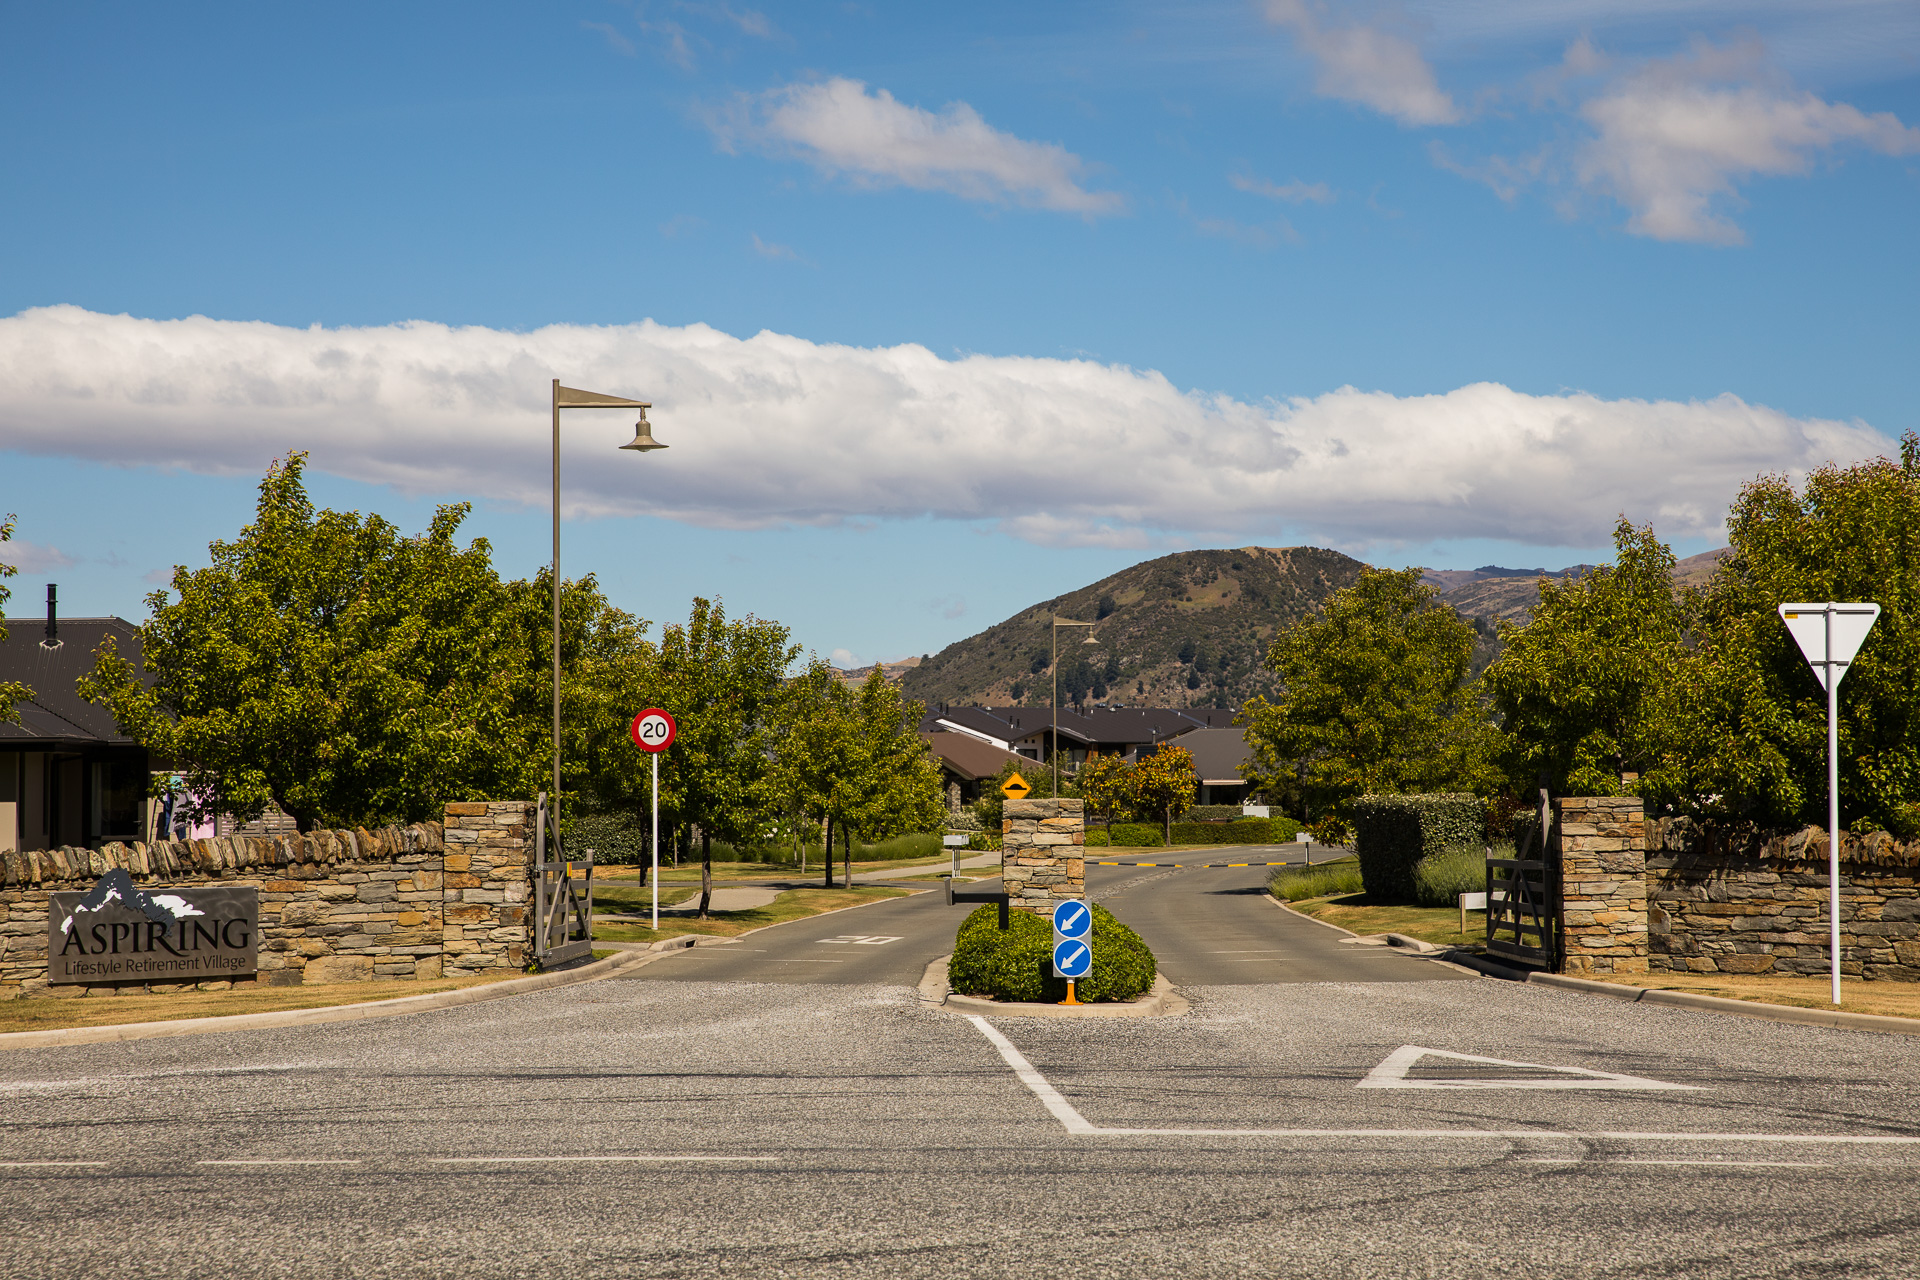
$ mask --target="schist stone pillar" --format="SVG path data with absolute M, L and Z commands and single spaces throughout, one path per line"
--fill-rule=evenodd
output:
M 1079 799 L 1027 799 L 1006 801 L 1004 808 L 1002 876 L 1006 891 L 1011 895 L 1010 905 L 1050 917 L 1054 906 L 1064 900 L 1085 898 L 1084 827 L 1084 802 Z
M 1645 973 L 1649 972 L 1645 836 L 1642 800 L 1631 797 L 1566 797 L 1554 800 L 1553 841 L 1558 847 L 1561 870 L 1565 973 L 1573 975 L 1600 973 Z

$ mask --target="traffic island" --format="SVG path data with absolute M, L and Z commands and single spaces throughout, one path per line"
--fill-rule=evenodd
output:
M 1036 1002 L 1004 1001 L 953 993 L 948 978 L 950 957 L 944 957 L 929 964 L 918 989 L 923 1002 L 938 1011 L 972 1016 L 1105 1019 L 1180 1016 L 1190 1011 L 1190 1002 L 1178 993 L 1164 974 L 1157 974 L 1149 991 L 1134 1000 L 1072 1005 Z

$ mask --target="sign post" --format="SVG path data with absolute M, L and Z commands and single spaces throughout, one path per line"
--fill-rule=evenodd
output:
M 1091 969 L 1091 908 L 1085 901 L 1071 899 L 1056 904 L 1052 914 L 1054 938 L 1053 965 L 1057 976 L 1067 979 L 1068 987 L 1064 1005 L 1078 1005 L 1075 988 L 1076 980 L 1087 976 Z
M 1841 1003 L 1839 754 L 1838 733 L 1838 688 L 1854 657 L 1881 612 L 1877 603 L 1786 603 L 1779 606 L 1780 616 L 1828 695 L 1829 882 L 1831 1002 L 1837 1006 Z
M 634 743 L 652 756 L 652 816 L 650 850 L 651 856 L 652 914 L 652 931 L 658 931 L 658 899 L 659 851 L 658 794 L 660 754 L 670 746 L 677 733 L 677 724 L 666 711 L 654 707 L 642 712 L 635 717 L 630 727 L 630 734 Z

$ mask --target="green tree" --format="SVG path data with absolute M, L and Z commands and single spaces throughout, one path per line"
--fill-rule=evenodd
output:
M 750 616 L 730 621 L 720 603 L 695 597 L 688 622 L 665 627 L 650 680 L 651 701 L 669 712 L 677 723 L 675 742 L 662 756 L 660 805 L 678 821 L 698 823 L 701 836 L 702 882 L 699 916 L 707 918 L 712 894 L 712 840 L 717 837 L 739 846 L 758 842 L 769 819 L 779 812 L 778 798 L 772 786 L 771 755 L 788 711 L 787 667 L 799 653 L 784 625 Z
M 1666 766 L 1674 740 L 1673 697 L 1688 664 L 1685 611 L 1672 585 L 1673 553 L 1646 527 L 1636 529 L 1623 518 L 1615 528 L 1616 561 L 1575 579 L 1539 581 L 1539 600 L 1526 626 L 1501 625 L 1503 650 L 1481 679 L 1501 724 L 1500 753 L 1516 794 L 1525 794 L 1543 771 L 1556 794 L 1617 795 L 1623 769 L 1649 775 Z
M 1675 693 L 1677 725 L 1670 762 L 1650 779 L 1652 795 L 1677 808 L 1778 826 L 1825 823 L 1827 802 L 1825 751 L 1826 696 L 1776 613 L 1780 604 L 1798 601 L 1873 601 L 1883 610 L 1840 687 L 1841 821 L 1856 831 L 1885 828 L 1902 839 L 1920 835 L 1920 604 L 1920 437 L 1911 431 L 1902 438 L 1899 463 L 1886 458 L 1815 471 L 1798 491 L 1786 477 L 1765 476 L 1745 486 L 1728 519 L 1731 549 L 1700 602 L 1699 645 Z
M 1143 819 L 1157 818 L 1162 822 L 1166 843 L 1171 846 L 1171 814 L 1190 807 L 1196 794 L 1197 777 L 1191 753 L 1178 745 L 1167 742 L 1150 755 L 1144 755 L 1129 767 L 1125 775 L 1126 805 L 1133 816 Z
M 1323 838 L 1342 839 L 1350 829 L 1350 801 L 1363 794 L 1484 788 L 1487 724 L 1465 680 L 1473 646 L 1473 628 L 1419 581 L 1421 570 L 1390 571 L 1365 568 L 1355 584 L 1330 596 L 1319 611 L 1277 635 L 1266 661 L 1283 682 L 1274 702 L 1256 696 L 1243 713 L 1256 772 L 1276 781 L 1290 773 Z
M 142 642 L 146 684 L 107 641 L 79 692 L 111 709 L 122 731 L 182 769 L 193 815 L 258 816 L 271 801 L 303 827 L 415 821 L 435 816 L 448 799 L 528 795 L 536 788 L 549 739 L 542 717 L 530 720 L 516 704 L 516 681 L 536 662 L 482 538 L 460 548 L 454 539 L 468 506 L 441 506 L 424 534 L 409 538 L 379 516 L 314 510 L 302 483 L 305 455 L 297 452 L 272 466 L 261 483 L 255 518 L 233 542 L 212 543 L 207 569 L 175 568 L 173 593 L 153 592 Z
M 1078 772 L 1075 780 L 1089 813 L 1103 815 L 1111 829 L 1113 814 L 1126 810 L 1132 794 L 1130 775 L 1132 766 L 1118 753 L 1101 753 L 1096 751 L 1090 753 Z
M 832 887 L 832 832 L 837 827 L 845 844 L 850 888 L 852 841 L 876 842 L 894 835 L 933 829 L 944 816 L 940 769 L 915 729 L 923 712 L 922 704 L 903 701 L 899 688 L 887 682 L 877 666 L 857 691 L 850 689 L 817 660 L 793 684 L 795 712 L 774 753 L 777 785 L 792 807 L 827 823 L 825 883 Z
M 0 721 L 18 722 L 17 704 L 34 696 L 31 688 L 20 682 L 0 681 Z M 11 564 L 0 560 L 0 640 L 5 640 L 9 635 L 4 623 L 6 602 L 11 597 L 11 589 L 5 585 L 5 579 L 14 576 L 18 570 Z M 10 540 L 16 525 L 16 517 L 10 513 L 4 520 L 0 520 L 0 544 Z

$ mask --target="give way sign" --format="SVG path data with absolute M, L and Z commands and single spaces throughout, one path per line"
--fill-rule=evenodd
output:
M 1876 603 L 1786 603 L 1779 606 L 1780 616 L 1825 690 L 1831 692 L 1843 677 L 1882 610 Z

